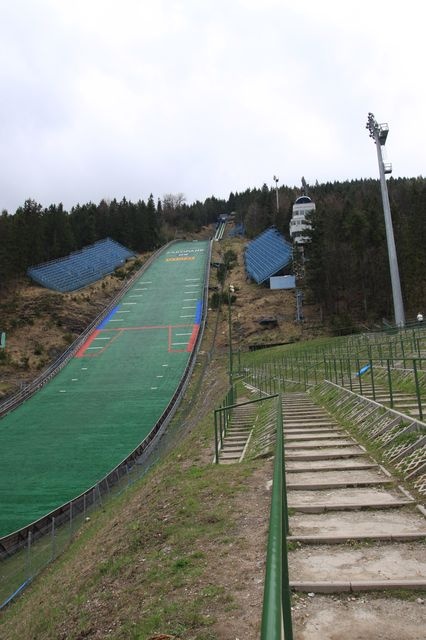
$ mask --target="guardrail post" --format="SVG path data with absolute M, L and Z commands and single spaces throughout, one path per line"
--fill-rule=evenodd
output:
M 351 392 L 353 389 L 352 378 L 351 369 L 351 365 L 349 356 L 348 355 L 347 362 L 347 367 L 349 379 L 349 384 Z
M 219 462 L 219 456 L 218 435 L 217 414 L 217 410 L 215 410 L 214 413 L 214 418 L 215 438 L 215 463 L 218 464 Z
M 334 356 L 334 361 L 333 359 L 334 367 L 335 380 L 336 386 L 338 383 L 337 365 L 336 363 L 336 356 Z
M 360 361 L 358 357 L 356 360 L 357 364 L 358 374 L 358 376 L 360 392 L 361 396 L 363 394 L 361 377 L 360 370 Z
M 390 400 L 390 405 L 392 409 L 394 405 L 393 399 L 393 395 L 392 380 L 390 363 L 390 359 L 388 357 L 387 362 L 387 367 L 388 381 Z
M 51 560 L 53 561 L 55 558 L 56 553 L 55 544 L 55 517 L 52 517 L 51 528 Z
M 376 398 L 375 387 L 373 369 L 373 362 L 370 358 L 369 364 L 370 366 L 371 381 L 372 387 L 373 399 L 375 402 Z
M 415 380 L 416 394 L 419 412 L 419 416 L 420 420 L 423 420 L 422 403 L 419 381 L 418 376 L 417 364 L 417 360 L 413 358 L 413 367 Z
M 405 370 L 406 366 L 405 352 L 403 339 L 401 334 L 400 340 L 401 344 L 401 348 L 403 361 L 403 366 Z
M 27 580 L 31 578 L 32 577 L 31 572 L 31 557 L 32 537 L 32 532 L 28 530 L 27 547 L 27 565 L 26 569 L 27 575 Z
M 342 357 L 339 357 L 340 366 L 340 370 L 341 384 L 344 388 L 345 387 L 343 371 L 343 362 Z

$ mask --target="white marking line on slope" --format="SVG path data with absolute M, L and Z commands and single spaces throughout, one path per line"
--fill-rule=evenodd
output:
M 199 276 L 198 278 L 186 278 L 185 281 L 198 281 L 200 280 Z
M 193 314 L 189 314 L 191 315 L 181 315 L 180 318 L 192 318 L 194 317 Z
M 185 333 L 177 333 L 174 335 L 179 336 L 185 336 L 193 334 L 191 333 L 193 332 L 189 332 Z M 164 365 L 162 366 L 166 366 L 168 365 Z
M 184 299 L 183 302 L 192 301 L 196 301 L 197 299 L 198 298 L 193 298 L 191 299 Z
M 186 345 L 189 343 L 185 342 L 175 342 L 177 343 L 172 343 L 171 346 L 175 346 Z

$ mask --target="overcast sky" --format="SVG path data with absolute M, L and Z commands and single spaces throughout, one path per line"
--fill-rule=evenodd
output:
M 29 197 L 45 205 L 62 202 L 68 210 L 75 204 L 109 198 L 146 199 L 152 191 L 155 198 L 183 191 L 189 203 L 213 195 L 227 198 L 230 192 L 273 183 L 274 173 L 285 186 L 299 185 L 302 174 L 308 183 L 378 177 L 376 150 L 364 127 L 369 110 L 382 122 L 390 123 L 386 151 L 395 177 L 426 176 L 425 4 L 419 0 L 356 1 L 307 0 L 0 0 L 0 208 L 12 213 Z

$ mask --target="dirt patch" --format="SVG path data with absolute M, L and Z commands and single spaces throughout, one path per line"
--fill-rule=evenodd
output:
M 231 250 L 237 255 L 237 263 L 230 272 L 226 280 L 224 290 L 227 291 L 230 284 L 235 288 L 236 299 L 231 308 L 233 344 L 235 351 L 239 347 L 246 350 L 250 345 L 285 343 L 313 337 L 315 333 L 314 326 L 320 318 L 320 309 L 309 305 L 308 315 L 303 325 L 296 323 L 296 299 L 294 291 L 284 290 L 271 290 L 265 285 L 258 285 L 247 278 L 244 265 L 244 251 L 248 241 L 241 238 L 226 238 L 220 243 L 213 243 L 212 263 L 221 263 L 227 251 Z M 229 345 L 228 308 L 226 304 L 221 309 L 217 340 L 217 348 L 224 348 Z M 277 327 L 262 326 L 259 322 L 264 318 L 273 318 L 277 320 Z M 212 267 L 211 286 L 220 286 L 216 276 L 216 269 Z
M 260 632 L 265 570 L 267 537 L 271 494 L 268 484 L 272 476 L 272 461 L 267 461 L 247 479 L 244 493 L 240 494 L 234 502 L 234 508 L 237 515 L 235 524 L 238 531 L 238 537 L 229 547 L 226 558 L 218 558 L 218 565 L 215 571 L 214 579 L 233 595 L 236 609 L 218 617 L 212 628 L 216 639 L 231 640 L 258 640 Z

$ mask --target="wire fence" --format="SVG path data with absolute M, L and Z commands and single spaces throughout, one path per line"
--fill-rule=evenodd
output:
M 31 583 L 38 573 L 57 558 L 69 545 L 80 528 L 89 521 L 92 512 L 102 506 L 110 497 L 119 495 L 143 476 L 147 470 L 147 466 L 135 460 L 134 464 L 123 465 L 83 494 L 58 510 L 23 531 L 8 539 L 7 548 L 3 547 L 0 553 L 0 610 L 5 607 Z

